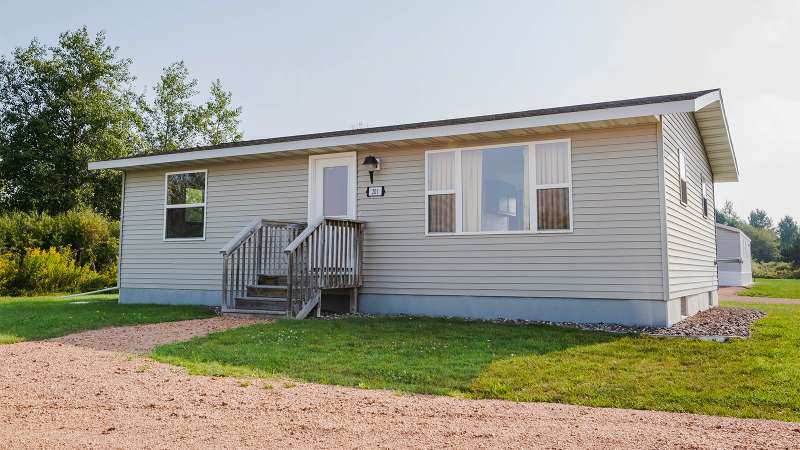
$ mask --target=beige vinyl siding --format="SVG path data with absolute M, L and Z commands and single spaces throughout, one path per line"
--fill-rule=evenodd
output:
M 375 185 L 386 186 L 386 197 L 366 198 L 369 175 L 359 164 L 357 215 L 368 224 L 364 246 L 364 285 L 360 292 L 367 294 L 395 294 L 624 299 L 664 301 L 660 178 L 657 124 L 544 135 L 535 140 L 571 138 L 572 156 L 574 232 L 543 234 L 450 236 L 425 236 L 424 151 L 442 147 L 437 145 L 357 152 L 359 163 L 370 153 L 382 159 L 382 170 L 375 173 Z M 164 169 L 131 170 L 127 173 L 121 278 L 122 287 L 135 288 L 220 290 L 221 281 L 221 260 L 218 250 L 254 217 L 306 221 L 307 213 L 308 156 L 224 163 L 183 165 Z M 206 241 L 163 242 L 164 172 L 191 169 L 208 169 Z M 470 143 L 474 146 L 501 142 L 495 140 Z M 507 143 L 526 138 L 507 138 Z
M 369 182 L 368 173 L 360 168 L 358 182 L 358 217 L 368 222 L 365 243 L 364 285 L 360 292 L 368 294 L 395 294 L 630 299 L 664 300 L 663 286 L 657 129 L 654 125 L 541 136 L 535 141 L 570 137 L 572 141 L 572 156 L 574 232 L 553 234 L 425 236 L 424 154 L 428 148 L 359 152 L 359 162 L 369 153 L 382 159 L 382 170 L 375 173 L 375 184 L 386 186 L 386 197 L 367 199 L 365 192 Z M 498 142 L 473 142 L 471 147 Z
M 688 113 L 665 114 L 662 119 L 667 245 L 669 295 L 670 299 L 706 292 L 717 289 L 716 248 L 714 214 L 714 193 L 711 170 L 693 114 Z M 678 148 L 685 153 L 688 187 L 688 205 L 683 205 L 680 201 L 678 161 Z M 709 217 L 703 217 L 701 179 L 706 179 L 709 189 Z
M 204 164 L 200 163 L 160 169 L 131 170 L 126 173 L 125 191 L 123 249 L 120 271 L 122 288 L 199 289 L 221 290 L 221 257 L 218 250 L 254 218 L 264 217 L 273 219 L 306 221 L 307 215 L 307 189 L 308 157 L 296 157 L 229 163 Z M 164 176 L 166 172 L 194 169 L 208 169 L 206 232 L 206 240 L 163 241 L 164 197 Z

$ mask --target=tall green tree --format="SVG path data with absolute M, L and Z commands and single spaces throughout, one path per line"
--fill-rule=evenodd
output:
M 791 257 L 795 244 L 800 244 L 800 229 L 795 221 L 791 216 L 787 215 L 778 223 L 777 228 L 779 239 L 779 247 L 781 255 L 787 258 Z
M 188 70 L 182 61 L 171 64 L 164 68 L 159 81 L 153 88 L 153 100 L 149 102 L 144 94 L 137 99 L 137 104 L 142 120 L 140 128 L 145 146 L 144 150 L 165 152 L 199 145 L 199 116 L 191 99 L 200 92 L 197 89 L 197 80 L 190 77 Z
M 140 125 L 144 146 L 142 150 L 152 153 L 166 152 L 203 145 L 216 144 L 242 139 L 242 134 L 239 130 L 241 107 L 232 106 L 231 93 L 224 90 L 219 79 L 212 83 L 210 91 L 210 99 L 203 104 L 195 105 L 193 100 L 199 93 L 197 80 L 191 77 L 182 60 L 164 68 L 159 81 L 153 88 L 152 101 L 144 94 L 137 99 L 137 105 L 142 119 Z
M 48 48 L 34 39 L 27 47 L 17 48 L 10 57 L 0 57 L 0 210 L 18 210 L 57 213 L 78 206 L 90 206 L 107 215 L 117 217 L 119 212 L 120 175 L 111 171 L 87 171 L 88 161 L 124 157 L 137 145 L 138 137 L 133 131 L 136 120 L 131 87 L 134 77 L 129 73 L 130 60 L 119 57 L 118 49 L 107 44 L 105 34 L 101 32 L 93 36 L 84 28 L 60 34 L 57 45 Z
M 715 216 L 716 222 L 721 224 L 735 227 L 739 227 L 743 222 L 740 217 L 736 214 L 733 203 L 729 200 L 724 203 L 722 209 L 715 210 Z
M 751 252 L 753 259 L 764 262 L 773 261 L 779 259 L 780 255 L 777 235 L 771 228 L 761 228 L 755 227 L 749 224 L 741 224 L 739 228 L 751 239 Z
M 242 108 L 232 106 L 232 93 L 224 90 L 222 86 L 221 82 L 218 78 L 212 84 L 210 88 L 210 99 L 198 109 L 198 114 L 200 118 L 200 133 L 205 144 L 215 145 L 226 142 L 237 141 L 243 139 L 243 134 L 239 129 L 240 117 Z
M 761 229 L 771 229 L 773 225 L 772 220 L 763 209 L 756 209 L 751 211 L 749 215 L 748 222 L 753 227 Z

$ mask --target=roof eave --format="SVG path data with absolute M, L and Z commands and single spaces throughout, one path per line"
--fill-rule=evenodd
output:
M 704 144 L 714 177 L 714 182 L 739 182 L 740 175 L 723 101 L 720 90 L 716 90 L 695 99 L 694 114 L 700 133 L 703 138 Z
M 518 117 L 410 128 L 392 129 L 340 135 L 331 135 L 266 143 L 244 142 L 222 148 L 204 149 L 181 152 L 93 162 L 89 163 L 89 170 L 108 169 L 123 169 L 204 160 L 219 159 L 328 148 L 419 139 L 437 138 L 467 134 L 486 133 L 509 130 L 585 123 L 609 120 L 656 116 L 663 114 L 686 112 L 694 112 L 707 107 L 720 99 L 719 91 L 711 91 L 696 97 L 677 100 L 612 107 Z M 738 169 L 735 174 L 738 180 Z

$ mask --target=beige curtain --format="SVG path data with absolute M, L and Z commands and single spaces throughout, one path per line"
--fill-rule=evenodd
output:
M 569 159 L 568 144 L 565 142 L 555 142 L 557 143 L 539 144 L 536 145 L 536 181 L 537 185 L 559 184 L 569 182 Z
M 538 207 L 537 214 L 538 218 L 537 223 L 539 230 L 562 230 L 569 229 L 570 225 L 569 206 L 569 188 L 554 188 L 552 189 L 541 189 L 537 190 L 537 201 Z
M 429 224 L 428 231 L 431 233 L 450 233 L 455 232 L 455 194 L 437 194 L 429 196 Z
M 482 151 L 478 150 L 464 151 L 461 154 L 462 202 L 462 227 L 464 232 L 476 232 L 481 231 L 482 191 Z
M 450 193 L 428 194 L 428 231 L 432 233 L 455 232 L 455 193 Z M 455 190 L 455 152 L 437 152 L 428 154 L 428 191 L 450 191 Z
M 535 161 L 536 169 L 536 185 L 564 185 L 569 183 L 569 171 L 570 163 L 568 146 L 567 142 L 554 142 L 556 143 L 537 144 Z M 539 230 L 560 230 L 569 229 L 570 223 L 570 202 L 569 188 L 563 187 L 545 189 L 537 188 L 536 192 L 537 208 L 537 226 Z
M 531 230 L 531 222 L 530 217 L 531 215 L 529 205 L 530 207 L 531 183 L 529 172 L 530 152 L 526 149 L 523 154 L 524 155 L 523 164 L 524 170 L 523 174 L 524 178 L 523 186 L 524 186 L 522 214 L 523 214 L 523 230 Z
M 454 152 L 439 152 L 428 154 L 428 191 L 435 191 L 450 190 L 455 189 L 454 167 L 455 157 Z

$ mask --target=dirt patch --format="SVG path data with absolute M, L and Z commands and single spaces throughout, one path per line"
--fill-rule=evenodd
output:
M 160 345 L 172 342 L 185 341 L 198 336 L 204 336 L 210 333 L 243 326 L 266 322 L 269 320 L 257 320 L 246 318 L 238 318 L 219 316 L 214 318 L 152 324 L 126 327 L 113 327 L 83 332 L 52 339 L 50 342 L 72 345 L 96 350 L 132 353 L 145 353 Z
M 744 288 L 738 287 L 727 287 L 723 288 L 720 288 L 720 301 L 728 301 L 757 304 L 800 304 L 800 299 L 775 298 L 761 297 L 751 297 L 738 295 L 738 292 L 744 290 Z
M 395 448 L 653 448 L 800 448 L 800 424 L 659 412 L 593 408 L 576 406 L 397 394 L 387 391 L 358 389 L 268 380 L 251 380 L 190 376 L 182 369 L 109 349 L 103 339 L 125 338 L 137 341 L 122 348 L 124 352 L 140 351 L 166 339 L 165 329 L 183 330 L 181 323 L 121 330 L 113 328 L 45 342 L 30 342 L 0 346 L 0 440 L 5 448 L 286 448 L 390 447 Z M 208 323 L 232 325 L 230 321 L 190 321 L 216 329 Z M 174 333 L 182 338 L 200 333 L 193 329 Z M 160 337 L 146 336 L 155 329 Z

